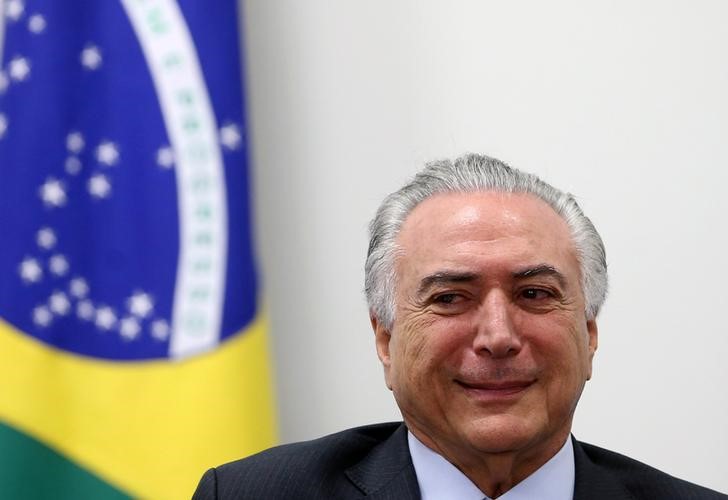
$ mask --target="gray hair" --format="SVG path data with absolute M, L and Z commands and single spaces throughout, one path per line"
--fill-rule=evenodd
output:
M 370 225 L 370 240 L 365 267 L 365 291 L 371 313 L 388 329 L 392 328 L 394 321 L 395 299 L 395 260 L 399 249 L 396 240 L 403 224 L 413 209 L 426 199 L 438 193 L 488 191 L 531 194 L 547 203 L 568 225 L 580 265 L 582 291 L 585 298 L 585 313 L 588 319 L 595 319 L 606 297 L 608 286 L 606 255 L 603 241 L 591 221 L 585 215 L 571 194 L 562 192 L 533 175 L 511 167 L 497 159 L 482 155 L 467 154 L 454 160 L 442 160 L 429 163 L 405 186 L 385 198 Z

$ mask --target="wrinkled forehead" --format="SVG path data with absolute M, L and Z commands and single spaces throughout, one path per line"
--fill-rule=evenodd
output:
M 399 243 L 412 234 L 423 234 L 427 229 L 448 226 L 465 229 L 469 223 L 476 224 L 484 230 L 494 231 L 507 228 L 518 228 L 538 234 L 556 232 L 555 236 L 563 240 L 565 245 L 571 244 L 571 237 L 568 226 L 561 216 L 547 203 L 536 196 L 528 193 L 515 193 L 495 191 L 475 191 L 473 192 L 446 192 L 433 195 L 424 200 L 412 209 L 405 219 L 397 237 Z
M 405 220 L 397 237 L 398 255 L 398 265 L 438 265 L 453 264 L 470 259 L 495 257 L 506 260 L 543 262 L 552 261 L 563 266 L 578 265 L 573 239 L 567 224 L 546 202 L 533 195 L 525 193 L 479 192 L 441 193 L 428 198 L 413 209 Z

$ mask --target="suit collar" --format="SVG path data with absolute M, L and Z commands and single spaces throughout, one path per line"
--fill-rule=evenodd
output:
M 374 499 L 419 500 L 420 493 L 407 442 L 407 430 L 404 424 L 401 424 L 390 437 L 377 446 L 360 462 L 345 471 L 346 476 L 369 498 Z
M 407 429 L 403 423 L 388 438 L 378 445 L 361 461 L 345 471 L 346 476 L 367 498 L 381 500 L 416 500 L 420 498 L 419 487 L 407 444 Z M 572 436 L 575 466 L 574 500 L 634 500 L 634 496 L 625 488 L 620 480 L 610 471 L 594 463 L 579 442 Z
M 574 500 L 634 500 L 635 497 L 625 488 L 620 480 L 610 471 L 594 463 L 587 454 L 581 444 L 572 435 L 572 441 L 574 449 L 575 471 Z

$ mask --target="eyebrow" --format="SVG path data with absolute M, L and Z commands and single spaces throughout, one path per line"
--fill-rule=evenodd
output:
M 435 286 L 446 283 L 458 283 L 471 282 L 478 279 L 479 275 L 475 273 L 451 271 L 440 271 L 427 276 L 422 279 L 417 290 L 417 295 L 422 295 Z
M 417 291 L 417 295 L 424 295 L 432 288 L 438 285 L 456 283 L 467 283 L 475 281 L 480 278 L 480 274 L 469 272 L 449 271 L 445 270 L 436 272 L 425 277 L 421 280 Z M 560 286 L 566 288 L 567 282 L 565 276 L 554 267 L 547 264 L 540 264 L 538 265 L 529 267 L 513 272 L 512 277 L 517 280 L 540 276 L 549 276 L 553 277 L 558 281 Z
M 511 275 L 515 279 L 523 279 L 538 276 L 552 276 L 558 281 L 560 286 L 565 287 L 567 286 L 567 281 L 564 275 L 551 265 L 545 264 L 540 264 L 535 266 L 526 268 L 515 272 Z

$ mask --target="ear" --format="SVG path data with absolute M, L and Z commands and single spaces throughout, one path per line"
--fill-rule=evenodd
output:
M 596 319 L 587 320 L 588 344 L 588 371 L 587 380 L 590 380 L 592 376 L 592 364 L 594 355 L 598 347 L 598 329 Z
M 390 349 L 391 332 L 383 326 L 383 325 L 374 314 L 370 311 L 370 320 L 375 336 L 375 343 L 378 357 L 383 366 L 386 386 L 391 390 L 392 386 L 390 380 L 390 370 L 391 366 Z

